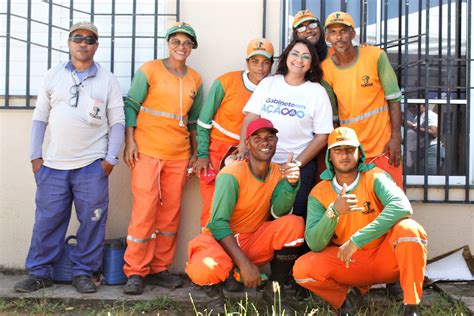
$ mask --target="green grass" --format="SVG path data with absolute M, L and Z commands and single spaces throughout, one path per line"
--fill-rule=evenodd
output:
M 150 301 L 134 302 L 117 301 L 113 303 L 82 303 L 79 299 L 73 302 L 42 298 L 38 299 L 0 299 L 0 315 L 101 315 L 105 316 L 118 315 L 178 315 L 215 316 L 216 314 L 206 310 L 202 304 L 195 304 L 191 297 L 189 303 L 178 303 L 165 296 Z M 275 316 L 279 315 L 278 302 L 271 306 L 267 306 L 263 301 L 251 299 L 246 296 L 239 299 L 228 299 L 226 307 L 227 316 L 271 315 Z M 461 301 L 451 301 L 442 294 L 434 293 L 428 302 L 423 302 L 422 307 L 423 315 L 436 316 L 454 315 L 458 316 L 470 314 Z M 358 316 L 369 316 L 396 315 L 401 312 L 401 303 L 395 302 L 389 299 L 369 294 L 365 306 L 359 310 Z M 303 302 L 291 301 L 291 305 L 298 310 L 298 315 L 313 316 L 331 316 L 336 315 L 332 309 L 318 300 L 315 299 Z

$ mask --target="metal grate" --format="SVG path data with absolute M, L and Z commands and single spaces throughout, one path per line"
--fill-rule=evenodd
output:
M 73 23 L 84 20 L 92 21 L 98 26 L 100 38 L 95 60 L 112 71 L 118 79 L 124 92 L 127 91 L 136 68 L 146 60 L 164 57 L 164 37 L 166 29 L 170 23 L 179 20 L 179 0 L 136 0 L 132 1 L 70 0 L 45 0 L 41 1 L 27 0 L 7 0 L 0 14 L 1 24 L 6 26 L 0 30 L 0 40 L 4 49 L 5 60 L 0 67 L 4 76 L 0 80 L 0 109 L 32 109 L 33 100 L 45 73 L 52 65 L 69 59 L 67 44 L 68 30 Z
M 423 191 L 422 201 L 429 202 L 433 200 L 429 194 L 429 188 L 435 186 L 444 190 L 444 202 L 453 202 L 449 192 L 454 188 L 463 190 L 463 198 L 455 200 L 462 203 L 474 203 L 474 198 L 470 196 L 470 186 L 473 182 L 472 172 L 474 156 L 470 137 L 470 126 L 474 117 L 471 113 L 471 50 L 471 0 L 439 0 L 391 1 L 387 0 L 339 1 L 330 1 L 284 0 L 282 4 L 283 17 L 282 47 L 287 44 L 290 37 L 290 19 L 300 9 L 310 9 L 323 20 L 331 12 L 340 10 L 348 12 L 354 17 L 359 41 L 382 47 L 386 51 L 399 79 L 399 83 L 404 93 L 402 104 L 404 115 L 403 129 L 404 143 L 404 182 L 409 187 L 421 187 Z M 420 103 L 426 108 L 434 108 L 438 115 L 438 133 L 434 172 L 428 172 L 428 151 L 422 146 L 430 140 L 427 132 L 418 134 L 415 139 L 415 166 L 407 166 L 407 149 L 414 144 L 407 144 L 407 129 L 406 121 L 412 108 L 411 103 L 415 106 L 414 116 L 420 117 Z M 428 128 L 426 119 L 424 129 Z

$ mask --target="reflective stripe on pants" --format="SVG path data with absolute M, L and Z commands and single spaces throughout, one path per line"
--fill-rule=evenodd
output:
M 357 250 L 352 257 L 353 261 L 347 268 L 343 262 L 337 258 L 338 247 L 332 246 L 325 248 L 321 253 L 310 252 L 297 259 L 293 271 L 293 276 L 298 284 L 310 290 L 328 302 L 336 308 L 340 307 L 344 301 L 349 287 L 365 287 L 369 285 L 393 282 L 399 280 L 404 293 L 404 304 L 418 304 L 421 300 L 423 289 L 422 288 L 427 257 L 426 241 L 428 237 L 422 226 L 412 219 L 403 219 L 393 226 L 387 234 L 385 239 L 378 247 L 367 250 Z
M 185 183 L 188 160 L 161 160 L 141 154 L 132 171 L 131 185 L 133 196 L 133 204 L 130 224 L 128 229 L 127 248 L 125 254 L 125 260 L 124 271 L 127 276 L 136 275 L 145 276 L 151 273 L 156 273 L 166 270 L 172 264 L 176 248 L 176 236 L 179 226 L 179 214 L 183 189 Z M 160 201 L 160 191 L 161 189 L 162 205 Z

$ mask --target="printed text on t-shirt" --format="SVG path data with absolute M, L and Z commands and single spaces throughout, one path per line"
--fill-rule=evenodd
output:
M 262 108 L 263 112 L 271 114 L 277 114 L 287 116 L 296 116 L 299 118 L 304 118 L 305 114 L 305 110 L 306 106 L 296 104 L 291 102 L 287 102 L 277 99 L 267 98 L 265 103 Z

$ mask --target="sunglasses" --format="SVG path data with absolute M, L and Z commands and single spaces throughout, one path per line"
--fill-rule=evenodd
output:
M 92 36 L 88 36 L 74 35 L 69 38 L 69 40 L 75 43 L 79 44 L 85 41 L 87 45 L 93 45 L 97 43 L 97 39 L 96 38 Z
M 186 48 L 188 49 L 193 48 L 194 44 L 193 42 L 189 40 L 184 40 L 186 41 L 182 42 L 178 39 L 177 38 L 173 38 L 169 40 L 170 45 L 173 47 L 178 47 L 181 45 Z
M 306 54 L 306 53 L 301 54 L 293 50 L 289 52 L 289 56 L 290 56 L 296 59 L 301 59 L 303 61 L 311 61 L 312 58 L 310 54 Z
M 319 25 L 319 23 L 318 22 L 314 22 L 307 25 L 298 27 L 297 26 L 296 30 L 298 33 L 302 33 L 306 31 L 308 29 L 312 29 L 310 30 L 316 29 Z

